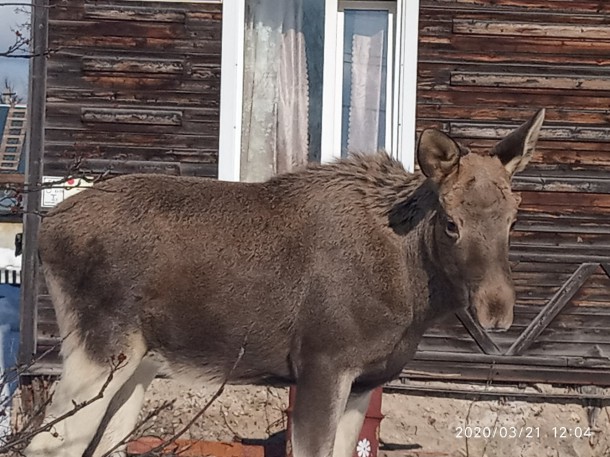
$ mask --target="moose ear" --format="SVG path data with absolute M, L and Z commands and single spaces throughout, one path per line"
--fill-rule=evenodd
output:
M 444 133 L 435 129 L 426 129 L 421 133 L 418 144 L 417 151 L 418 162 L 423 174 L 435 182 L 439 183 L 456 169 L 459 162 L 460 154 L 460 147 L 454 140 Z
M 545 116 L 545 109 L 541 109 L 530 119 L 494 146 L 490 155 L 496 155 L 501 161 L 511 176 L 518 172 L 523 170 L 529 162 L 534 151 Z

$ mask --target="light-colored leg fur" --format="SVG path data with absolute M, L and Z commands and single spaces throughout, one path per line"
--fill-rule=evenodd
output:
M 354 453 L 359 435 L 361 431 L 370 401 L 372 390 L 367 392 L 355 394 L 355 393 L 350 394 L 344 413 L 339 422 L 337 429 L 334 446 L 333 457 L 351 457 Z
M 314 369 L 310 375 L 298 380 L 293 418 L 293 424 L 291 441 L 293 457 L 331 457 L 333 450 L 337 426 L 345 410 L 354 376 L 350 374 L 337 374 L 327 367 L 323 366 L 319 369 Z
M 74 409 L 74 403 L 78 404 L 91 400 L 103 391 L 103 396 L 58 423 L 48 432 L 44 432 L 35 436 L 25 451 L 26 457 L 81 457 L 94 436 L 113 397 L 129 379 L 137 369 L 145 353 L 145 348 L 141 338 L 137 338 L 138 342 L 122 352 L 127 358 L 122 366 L 113 373 L 112 378 L 105 389 L 103 387 L 112 372 L 110 362 L 101 365 L 90 358 L 82 346 L 74 345 L 69 353 L 64 355 L 63 371 L 54 393 L 52 402 L 47 411 L 44 425 Z
M 92 457 L 99 457 L 104 455 L 132 433 L 137 424 L 137 421 L 144 399 L 145 392 L 159 370 L 159 366 L 156 362 L 146 356 L 142 361 L 133 375 L 115 396 L 106 414 L 110 418 L 104 430 L 98 430 L 103 433 L 101 438 Z M 112 452 L 111 456 L 124 456 L 124 445 Z

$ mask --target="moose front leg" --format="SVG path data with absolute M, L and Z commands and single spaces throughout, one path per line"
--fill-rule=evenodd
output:
M 350 392 L 345 410 L 340 419 L 336 433 L 336 437 L 334 445 L 333 457 L 351 457 L 354 453 L 360 432 L 362 428 L 367 410 L 369 406 L 372 390 L 361 392 Z
M 297 381 L 295 405 L 293 415 L 292 440 L 292 457 L 328 457 L 332 456 L 337 427 L 346 407 L 354 376 L 345 372 L 337 372 L 335 367 L 316 365 L 301 373 Z

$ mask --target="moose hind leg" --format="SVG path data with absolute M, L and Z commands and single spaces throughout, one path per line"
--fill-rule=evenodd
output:
M 333 457 L 351 457 L 354 453 L 360 432 L 364 423 L 365 415 L 369 405 L 372 391 L 352 393 L 349 396 L 345 410 L 338 424 L 334 446 Z
M 332 455 L 337 426 L 345 408 L 354 377 L 346 373 L 336 373 L 333 367 L 323 366 L 308 370 L 303 376 L 298 377 L 296 391 L 296 398 L 293 416 L 292 441 L 292 456 L 297 457 L 328 457 Z
M 94 436 L 113 397 L 135 372 L 145 353 L 144 343 L 140 341 L 128 350 L 123 351 L 126 359 L 114 370 L 109 361 L 103 364 L 94 360 L 82 345 L 75 346 L 70 353 L 65 356 L 62 375 L 58 383 L 43 424 L 47 424 L 59 418 L 64 418 L 51 427 L 51 431 L 41 432 L 35 436 L 25 451 L 26 457 L 81 457 Z M 90 402 L 85 406 L 81 406 L 86 402 Z
M 158 372 L 159 365 L 148 356 L 142 360 L 135 372 L 114 397 L 97 432 L 99 441 L 93 444 L 96 450 L 92 453 L 93 457 L 103 456 L 111 452 L 112 456 L 124 456 L 124 446 L 116 446 L 134 432 L 137 425 L 137 420 L 143 403 L 146 390 Z

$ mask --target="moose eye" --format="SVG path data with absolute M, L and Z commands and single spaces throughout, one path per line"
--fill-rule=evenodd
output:
M 446 230 L 447 234 L 454 238 L 458 236 L 459 235 L 458 228 L 454 221 L 450 220 L 448 220 L 446 224 Z

